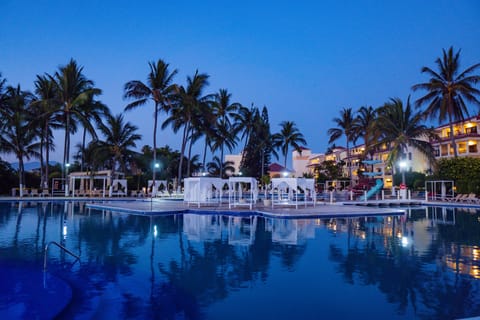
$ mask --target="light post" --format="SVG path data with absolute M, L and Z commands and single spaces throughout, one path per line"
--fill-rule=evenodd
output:
M 70 163 L 66 163 L 65 166 L 65 196 L 67 197 L 69 194 L 69 183 L 68 172 L 70 165 Z
M 155 198 L 157 190 L 156 183 L 156 178 L 154 179 L 152 183 L 152 190 L 151 194 L 153 198 L 154 196 Z M 154 173 L 154 177 L 156 177 L 156 170 L 160 168 L 160 164 L 157 162 L 154 163 L 154 169 L 153 167 Z

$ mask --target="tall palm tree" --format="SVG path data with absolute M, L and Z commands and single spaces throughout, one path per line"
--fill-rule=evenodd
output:
M 15 155 L 19 162 L 18 174 L 19 180 L 20 195 L 23 196 L 23 188 L 25 183 L 24 164 L 24 159 L 30 159 L 31 156 L 38 156 L 38 144 L 36 141 L 37 135 L 37 131 L 32 128 L 33 119 L 30 108 L 30 104 L 33 99 L 33 95 L 27 91 L 22 91 L 19 84 L 17 87 L 7 87 L 5 94 L 4 108 L 0 109 L 0 115 L 4 122 L 2 130 L 2 142 L 0 146 L 0 151 L 6 153 L 10 153 Z
M 378 138 L 379 131 L 375 130 L 376 116 L 376 111 L 373 107 L 369 106 L 363 106 L 358 109 L 356 120 L 353 124 L 353 130 L 355 131 L 355 135 L 363 138 L 365 149 L 364 158 L 368 155 L 373 156 L 375 150 L 374 150 L 373 146 L 375 142 Z
M 356 143 L 357 135 L 355 130 L 356 124 L 356 119 L 353 115 L 352 108 L 343 108 L 340 112 L 340 117 L 336 117 L 332 120 L 336 123 L 337 127 L 328 129 L 327 133 L 330 137 L 329 140 L 329 144 L 339 139 L 340 137 L 345 136 L 346 140 L 347 154 L 347 163 L 349 171 L 350 187 L 352 187 L 352 171 L 350 155 L 350 142 Z
M 218 176 L 222 178 L 226 176 L 227 172 L 231 172 L 232 173 L 236 170 L 233 166 L 234 163 L 231 161 L 222 162 L 217 156 L 214 156 L 212 160 L 212 161 L 207 164 L 207 168 L 210 175 L 214 176 Z
M 153 164 L 156 164 L 157 146 L 157 133 L 158 113 L 161 111 L 168 112 L 171 107 L 176 86 L 173 82 L 173 78 L 178 73 L 177 69 L 169 70 L 169 64 L 160 59 L 156 62 L 149 62 L 150 71 L 147 77 L 147 82 L 146 84 L 138 80 L 129 81 L 124 87 L 124 98 L 129 99 L 134 99 L 134 101 L 130 103 L 125 107 L 125 111 L 136 109 L 137 107 L 145 105 L 151 99 L 154 103 L 154 116 L 153 139 Z M 153 180 L 154 185 L 156 180 L 155 175 L 155 170 L 152 170 Z
M 453 122 L 464 120 L 465 116 L 469 115 L 468 108 L 465 102 L 469 102 L 480 107 L 480 91 L 473 86 L 480 81 L 480 75 L 473 73 L 480 67 L 480 63 L 475 64 L 460 72 L 460 49 L 455 54 L 452 46 L 446 52 L 444 48 L 442 58 L 437 58 L 435 62 L 438 68 L 438 72 L 426 67 L 421 68 L 421 72 L 427 74 L 430 78 L 428 82 L 417 84 L 412 87 L 413 91 L 420 90 L 425 90 L 429 92 L 416 101 L 416 106 L 427 105 L 425 112 L 431 119 L 437 119 L 441 122 L 448 121 L 450 128 L 451 143 L 454 151 L 454 157 L 458 156 L 453 127 Z
M 141 136 L 135 132 L 139 129 L 129 122 L 125 122 L 123 115 L 121 114 L 116 115 L 106 114 L 106 123 L 99 126 L 99 130 L 106 139 L 98 142 L 99 146 L 111 157 L 111 165 L 112 175 L 114 175 L 117 165 L 117 163 L 124 173 L 127 171 L 127 159 L 131 156 L 133 156 L 133 151 L 130 149 L 136 147 L 136 142 L 141 139 Z
M 57 116 L 60 111 L 57 95 L 55 82 L 46 75 L 37 75 L 35 82 L 34 81 L 36 98 L 32 105 L 40 131 L 40 154 L 41 176 L 41 188 L 49 189 L 48 181 L 49 173 L 49 159 L 50 151 L 54 151 L 55 147 L 53 141 L 53 133 L 52 129 L 60 129 L 62 125 Z M 45 163 L 44 160 L 44 150 L 45 152 Z
M 406 154 L 408 145 L 413 147 L 425 156 L 431 164 L 435 164 L 434 149 L 428 140 L 436 138 L 433 128 L 429 128 L 423 124 L 423 114 L 420 112 L 413 112 L 410 102 L 409 96 L 405 106 L 399 98 L 392 99 L 383 106 L 378 109 L 377 128 L 382 134 L 378 144 L 388 144 L 390 151 L 386 162 L 393 167 L 400 158 Z
M 215 115 L 217 116 L 217 120 L 216 124 L 217 130 L 216 144 L 220 149 L 220 173 L 223 173 L 223 167 L 224 147 L 226 146 L 230 153 L 236 145 L 236 136 L 233 131 L 233 124 L 231 119 L 236 115 L 238 110 L 243 106 L 236 102 L 231 103 L 231 93 L 228 93 L 227 89 L 221 89 L 215 95 L 213 106 Z
M 287 161 L 288 151 L 290 146 L 300 153 L 301 153 L 301 144 L 306 145 L 306 141 L 303 135 L 296 126 L 294 122 L 290 121 L 284 121 L 280 123 L 280 132 L 276 133 L 272 136 L 273 144 L 274 147 L 281 150 L 282 154 L 284 157 L 284 167 L 287 168 Z
M 91 99 L 85 103 L 81 111 L 84 117 L 82 120 L 90 123 L 94 123 L 98 126 L 102 126 L 102 118 L 106 117 L 110 112 L 107 106 L 102 103 L 102 102 L 94 100 L 95 99 Z M 98 137 L 96 131 L 91 127 L 87 125 L 83 125 L 82 143 L 82 147 L 85 148 L 86 142 L 86 136 L 88 132 L 93 139 L 97 141 Z M 83 172 L 85 159 L 84 161 L 83 157 L 80 161 L 80 170 Z
M 50 76 L 51 80 L 55 81 L 56 89 L 58 96 L 58 100 L 61 106 L 61 112 L 63 119 L 65 131 L 64 150 L 63 167 L 69 162 L 70 154 L 70 135 L 76 130 L 75 121 L 80 121 L 82 125 L 86 126 L 90 132 L 94 132 L 94 128 L 85 115 L 83 109 L 86 103 L 92 101 L 93 97 L 101 94 L 101 90 L 94 87 L 93 81 L 86 78 L 83 72 L 83 67 L 80 67 L 75 60 L 71 59 L 67 65 L 60 67 L 54 76 Z
M 170 124 L 175 132 L 183 128 L 179 165 L 178 170 L 178 189 L 181 185 L 183 162 L 186 148 L 189 141 L 189 138 L 194 136 L 193 133 L 194 128 L 192 122 L 196 121 L 195 117 L 197 117 L 201 114 L 201 110 L 208 107 L 212 96 L 210 95 L 203 95 L 203 91 L 208 84 L 208 75 L 203 73 L 199 73 L 197 69 L 193 77 L 187 77 L 187 86 L 185 87 L 181 86 L 177 87 L 176 100 L 170 112 L 170 116 L 165 121 L 162 125 L 162 129 L 168 127 Z
M 243 106 L 239 108 L 238 113 L 234 115 L 234 119 L 235 133 L 241 133 L 240 139 L 245 141 L 243 150 L 245 150 L 249 139 L 249 135 L 250 135 L 254 127 L 255 122 L 254 120 L 254 116 L 257 109 L 252 103 L 251 109 Z

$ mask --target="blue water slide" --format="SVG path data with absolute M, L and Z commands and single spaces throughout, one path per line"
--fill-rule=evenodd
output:
M 377 179 L 376 182 L 375 186 L 372 187 L 366 194 L 366 199 L 370 198 L 372 196 L 378 192 L 383 188 L 383 183 L 382 179 Z M 365 200 L 365 195 L 364 195 L 359 198 L 361 202 Z

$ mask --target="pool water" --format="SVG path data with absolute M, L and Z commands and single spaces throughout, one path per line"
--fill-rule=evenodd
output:
M 61 319 L 357 319 L 452 319 L 480 316 L 480 212 L 474 209 L 446 208 L 410 208 L 405 216 L 397 216 L 327 219 L 273 219 L 256 216 L 194 215 L 141 216 L 89 209 L 82 202 L 22 203 L 0 203 L 0 274 L 10 270 L 8 281 L 1 277 L 0 316 L 11 315 L 20 318 L 33 318 L 20 312 L 28 304 L 36 318 L 51 318 L 54 313 Z M 44 246 L 51 241 L 55 241 L 81 256 L 80 262 L 74 263 L 75 259 L 57 247 L 48 248 L 47 275 L 65 285 L 49 286 L 67 301 L 46 309 L 55 300 L 44 294 L 41 287 L 31 290 L 33 297 L 25 303 L 18 293 L 25 277 L 41 278 L 43 268 Z M 17 269 L 22 275 L 11 271 L 13 266 L 23 266 Z

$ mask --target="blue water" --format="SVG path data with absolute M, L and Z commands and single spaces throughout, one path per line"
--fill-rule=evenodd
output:
M 86 209 L 84 203 L 0 203 L 0 274 L 15 267 L 28 277 L 14 274 L 6 281 L 2 280 L 0 294 L 0 318 L 13 313 L 16 318 L 29 318 L 33 314 L 38 318 L 51 318 L 54 311 L 60 319 L 357 319 L 448 319 L 480 316 L 480 212 L 472 209 L 421 208 L 409 209 L 407 216 L 330 219 L 272 219 L 252 216 L 236 217 L 191 214 L 150 217 Z M 36 294 L 25 301 L 10 288 L 23 288 L 25 279 L 39 279 L 43 274 L 43 248 L 51 241 L 56 241 L 82 257 L 79 262 L 53 245 L 48 250 L 47 275 L 68 285 L 68 289 L 61 285 L 57 289 L 69 302 L 63 310 L 41 309 L 50 299 L 39 286 Z M 23 307 L 28 304 L 31 312 L 22 314 Z

